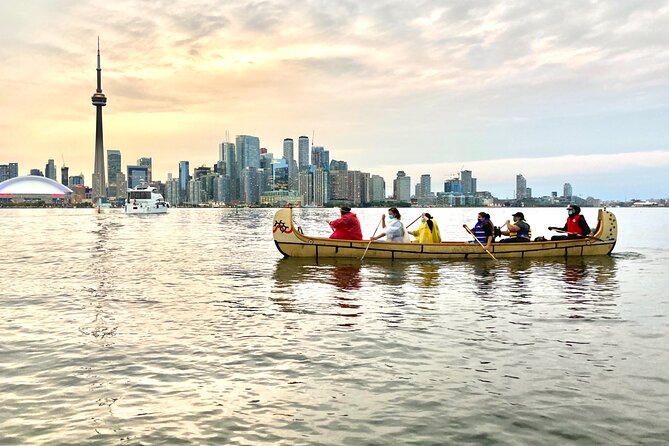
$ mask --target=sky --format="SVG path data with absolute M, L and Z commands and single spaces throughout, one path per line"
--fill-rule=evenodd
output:
M 166 179 L 169 171 L 177 176 L 179 160 L 190 160 L 190 167 L 215 164 L 220 143 L 239 134 L 255 135 L 270 152 L 282 157 L 282 140 L 307 135 L 330 152 L 331 159 L 346 160 L 350 168 L 384 176 L 389 189 L 398 170 L 404 170 L 417 183 L 421 174 L 431 174 L 433 191 L 442 191 L 443 182 L 464 168 L 472 171 L 479 188 L 500 197 L 513 197 L 516 174 L 523 174 L 536 197 L 562 191 L 563 183 L 570 182 L 575 195 L 606 199 L 669 198 L 669 1 L 520 0 L 516 1 L 419 1 L 278 0 L 256 1 L 26 0 L 0 3 L 0 164 L 18 162 L 22 176 L 54 159 L 58 168 L 65 162 L 71 174 L 83 173 L 89 185 L 94 162 L 95 111 L 90 98 L 95 89 L 97 36 L 102 53 L 102 89 L 108 100 L 103 112 L 105 149 L 120 149 L 124 167 L 142 157 L 153 157 L 154 179 Z

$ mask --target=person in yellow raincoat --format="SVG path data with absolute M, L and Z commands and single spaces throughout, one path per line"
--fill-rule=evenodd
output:
M 440 232 L 437 223 L 429 213 L 423 213 L 421 216 L 421 223 L 416 231 L 409 231 L 407 232 L 415 237 L 417 243 L 440 243 L 441 239 Z

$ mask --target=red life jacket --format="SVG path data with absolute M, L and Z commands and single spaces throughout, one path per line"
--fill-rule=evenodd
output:
M 568 217 L 567 222 L 567 232 L 572 233 L 578 234 L 582 234 L 583 233 L 583 229 L 582 228 L 579 224 L 579 220 L 584 217 L 580 214 L 576 214 L 576 215 L 572 217 L 572 216 Z

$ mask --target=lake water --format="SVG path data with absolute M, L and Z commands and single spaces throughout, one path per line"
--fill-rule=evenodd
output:
M 174 209 L 164 216 L 127 216 L 115 210 L 96 215 L 92 210 L 1 210 L 0 342 L 0 445 L 210 444 L 214 445 L 513 444 L 665 444 L 669 442 L 669 240 L 669 209 L 625 209 L 612 209 L 620 222 L 619 240 L 611 257 L 539 260 L 413 261 L 322 261 L 282 259 L 271 239 L 273 209 Z M 468 240 L 461 224 L 473 226 L 478 209 L 431 209 L 446 240 Z M 339 215 L 337 209 L 302 209 L 295 212 L 296 221 L 308 235 L 329 235 L 325 219 Z M 565 209 L 523 209 L 535 235 L 550 235 L 545 227 L 565 223 Z M 383 209 L 357 210 L 366 238 L 374 231 Z M 490 212 L 498 226 L 514 211 L 495 208 Z M 410 223 L 421 211 L 403 208 L 404 220 Z M 597 211 L 584 208 L 584 214 L 594 228 Z

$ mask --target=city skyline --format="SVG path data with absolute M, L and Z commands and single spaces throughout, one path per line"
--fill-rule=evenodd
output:
M 383 176 L 387 182 L 401 169 L 414 180 L 429 172 L 437 184 L 463 168 L 477 173 L 480 188 L 502 197 L 513 194 L 515 176 L 522 172 L 537 196 L 560 190 L 564 181 L 572 184 L 575 193 L 610 199 L 667 197 L 669 188 L 657 179 L 669 175 L 669 100 L 668 36 L 669 4 L 664 1 L 625 6 L 610 2 L 541 5 L 531 2 L 440 5 L 437 1 L 413 5 L 379 1 L 368 4 L 337 4 L 324 9 L 310 3 L 265 2 L 249 9 L 236 2 L 198 4 L 126 2 L 118 5 L 57 1 L 46 3 L 27 1 L 18 6 L 0 4 L 0 54 L 5 62 L 0 78 L 3 94 L 0 103 L 0 163 L 18 162 L 23 172 L 42 167 L 48 159 L 64 160 L 71 173 L 93 174 L 94 118 L 90 111 L 90 74 L 96 63 L 90 52 L 100 33 L 105 69 L 105 91 L 111 99 L 105 109 L 105 147 L 122 150 L 126 159 L 153 158 L 153 178 L 165 180 L 169 172 L 176 174 L 179 160 L 188 159 L 193 166 L 212 165 L 226 131 L 255 135 L 270 152 L 280 155 L 283 139 L 306 135 L 355 169 Z

